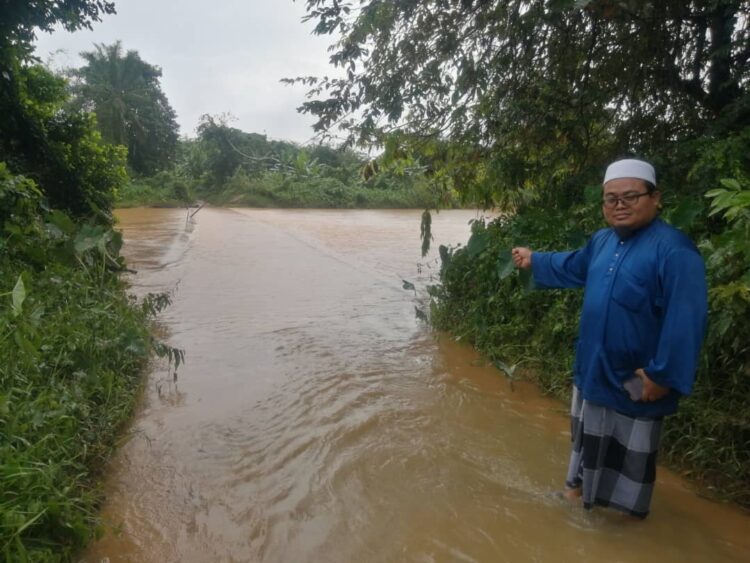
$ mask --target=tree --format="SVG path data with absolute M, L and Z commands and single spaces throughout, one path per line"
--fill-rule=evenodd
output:
M 12 170 L 36 181 L 53 207 L 66 210 L 77 216 L 96 216 L 108 222 L 115 191 L 125 180 L 125 150 L 105 143 L 96 129 L 93 117 L 84 113 L 72 112 L 66 107 L 69 99 L 65 81 L 40 65 L 20 66 L 15 78 L 17 99 L 13 107 L 16 113 L 11 113 L 0 127 L 0 161 L 6 162 Z
M 225 115 L 217 116 L 203 115 L 197 129 L 202 156 L 201 165 L 210 177 L 209 181 L 214 187 L 219 188 L 234 175 L 238 168 L 242 167 L 247 176 L 255 177 L 269 170 L 284 171 L 299 156 L 300 148 L 289 142 L 268 140 L 265 135 L 245 132 L 228 125 L 229 116 Z M 198 160 L 194 154 L 193 163 Z
M 137 173 L 149 175 L 169 165 L 175 156 L 178 134 L 176 116 L 160 86 L 161 70 L 141 59 L 137 51 L 131 50 L 124 53 L 120 41 L 110 45 L 97 44 L 94 51 L 80 53 L 86 61 L 85 66 L 72 72 L 77 81 L 74 88 L 79 105 L 94 112 L 103 137 L 107 142 L 126 146 L 128 150 L 128 164 Z
M 747 0 L 495 0 L 370 0 L 359 2 L 335 0 L 307 0 L 307 19 L 317 21 L 315 33 L 338 35 L 330 60 L 344 75 L 331 78 L 303 77 L 295 80 L 311 86 L 311 98 L 300 110 L 317 116 L 316 131 L 344 128 L 351 142 L 383 143 L 386 134 L 397 130 L 405 147 L 442 137 L 457 144 L 456 158 L 451 161 L 456 186 L 480 199 L 502 200 L 510 189 L 520 193 L 538 185 L 563 187 L 573 178 L 596 172 L 604 159 L 618 153 L 653 153 L 676 140 L 697 136 L 712 128 L 727 132 L 747 125 L 750 115 L 747 86 L 750 75 L 750 31 L 747 26 L 750 4 Z
M 35 63 L 30 55 L 36 30 L 50 31 L 58 24 L 71 31 L 84 27 L 88 28 L 104 14 L 114 13 L 114 3 L 97 0 L 43 0 L 32 2 L 9 0 L 0 9 L 0 116 L 0 161 L 5 162 L 12 173 L 23 174 L 36 181 L 51 204 L 79 216 L 94 216 L 108 222 L 113 192 L 124 180 L 124 171 L 119 150 L 103 144 L 89 117 L 64 109 L 68 98 L 63 81 Z
M 102 15 L 115 13 L 114 3 L 106 0 L 39 0 L 32 2 L 24 0 L 5 0 L 0 13 L 0 50 L 4 51 L 11 47 L 21 48 L 28 55 L 31 44 L 35 39 L 37 30 L 51 32 L 56 24 L 62 25 L 67 31 L 74 31 L 83 28 L 91 29 L 91 22 L 100 21 Z
M 233 176 L 239 167 L 243 168 L 245 173 L 257 174 L 279 160 L 273 155 L 269 154 L 269 147 L 265 136 L 255 133 L 247 133 L 227 125 L 228 116 L 220 116 L 216 118 L 209 115 L 203 115 L 197 129 L 199 140 L 203 155 L 203 165 L 206 171 L 211 177 L 211 183 L 216 187 L 222 186 L 227 180 Z

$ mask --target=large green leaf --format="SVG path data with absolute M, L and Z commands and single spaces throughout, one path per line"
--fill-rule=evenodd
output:
M 513 261 L 511 251 L 509 250 L 504 250 L 500 252 L 498 259 L 497 270 L 498 278 L 501 280 L 507 277 L 512 274 L 515 269 L 515 265 Z
M 474 257 L 486 249 L 489 244 L 489 236 L 486 230 L 477 230 L 471 236 L 467 244 L 467 250 L 470 256 Z
M 741 190 L 741 186 L 739 182 L 735 179 L 731 178 L 725 178 L 720 180 L 720 183 L 725 187 L 729 189 L 737 191 Z
M 54 210 L 47 218 L 48 223 L 55 226 L 63 233 L 67 235 L 72 235 L 76 229 L 75 225 L 68 215 L 58 210 Z
M 107 230 L 101 226 L 84 225 L 79 232 L 74 241 L 74 247 L 77 254 L 82 254 L 89 250 L 101 246 L 105 241 L 103 240 Z
M 27 295 L 25 286 L 21 274 L 19 276 L 12 292 L 11 298 L 12 302 L 12 309 L 13 315 L 17 317 L 17 316 L 21 314 L 23 302 L 25 301 Z

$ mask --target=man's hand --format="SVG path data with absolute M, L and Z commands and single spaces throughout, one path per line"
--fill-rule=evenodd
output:
M 639 369 L 635 370 L 635 374 L 643 381 L 643 390 L 641 400 L 645 402 L 652 402 L 661 399 L 669 393 L 670 389 L 667 387 L 662 386 L 656 383 L 647 376 L 643 369 Z
M 517 268 L 524 269 L 531 269 L 531 255 L 532 253 L 531 249 L 524 247 L 516 247 L 512 249 L 512 258 Z

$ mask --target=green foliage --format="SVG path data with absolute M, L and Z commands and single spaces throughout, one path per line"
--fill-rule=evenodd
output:
M 127 297 L 117 273 L 124 267 L 119 254 L 121 236 L 104 225 L 91 223 L 77 224 L 61 210 L 51 211 L 44 205 L 41 191 L 31 179 L 10 174 L 4 163 L 0 163 L 0 376 L 0 552 L 4 561 L 68 561 L 96 534 L 99 494 L 94 481 L 109 455 L 118 432 L 130 414 L 146 360 L 152 350 L 178 363 L 182 353 L 153 341 L 148 320 L 169 298 L 152 298 L 139 306 Z
M 422 214 L 421 218 L 420 233 L 420 237 L 422 241 L 421 254 L 423 258 L 428 254 L 433 237 L 432 234 L 432 217 L 429 210 L 425 210 Z
M 38 0 L 34 2 L 29 2 L 22 0 L 11 0 L 4 3 L 2 17 L 0 21 L 0 49 L 4 48 L 9 45 L 21 46 L 30 44 L 35 38 L 38 30 L 51 32 L 55 25 L 60 25 L 70 32 L 83 28 L 91 29 L 91 21 L 99 21 L 102 15 L 115 13 L 114 3 L 103 0 Z
M 723 187 L 718 189 L 710 190 L 706 193 L 706 197 L 712 199 L 710 216 L 721 213 L 726 220 L 733 222 L 743 219 L 748 221 L 748 210 L 750 207 L 750 189 L 743 189 L 739 182 L 734 179 L 722 179 L 721 183 Z
M 124 180 L 124 153 L 116 148 L 103 145 L 90 117 L 66 109 L 67 98 L 64 81 L 32 61 L 31 44 L 38 30 L 51 31 L 56 24 L 70 31 L 89 27 L 104 14 L 114 13 L 114 4 L 103 0 L 45 0 L 31 3 L 14 1 L 3 4 L 3 13 L 0 19 L 0 115 L 0 159 L 15 173 L 34 179 L 52 206 L 64 209 L 79 217 L 97 217 L 101 221 L 108 221 L 113 193 Z
M 112 197 L 125 180 L 125 149 L 103 143 L 93 116 L 70 109 L 65 81 L 32 61 L 29 54 L 36 29 L 50 31 L 56 24 L 70 30 L 88 27 L 103 14 L 114 12 L 113 3 L 99 0 L 66 0 L 4 3 L 0 20 L 0 179 L 0 466 L 0 558 L 6 561 L 70 561 L 96 532 L 99 496 L 95 480 L 113 445 L 116 434 L 130 414 L 143 367 L 151 350 L 176 363 L 183 359 L 182 353 L 152 340 L 148 320 L 165 299 L 153 299 L 139 306 L 128 297 L 118 275 L 124 266 L 119 254 L 122 238 L 110 229 Z
M 162 171 L 153 176 L 134 178 L 118 191 L 116 201 L 117 207 L 138 207 L 142 206 L 171 207 L 186 206 L 192 204 L 195 200 L 195 182 L 185 179 L 176 172 Z
M 191 156 L 191 167 L 194 178 L 202 176 L 209 190 L 220 190 L 228 179 L 240 168 L 251 177 L 266 171 L 280 171 L 284 168 L 303 173 L 308 158 L 298 159 L 298 149 L 291 143 L 268 140 L 265 135 L 247 133 L 227 125 L 228 116 L 221 116 L 216 118 L 204 114 L 198 127 L 198 153 L 194 152 Z
M 260 207 L 305 208 L 417 208 L 434 207 L 434 202 L 428 194 L 415 190 L 393 189 L 372 189 L 358 184 L 348 185 L 334 177 L 319 176 L 297 177 L 279 172 L 267 172 L 251 179 L 241 166 L 226 183 L 224 189 L 217 194 L 208 194 L 207 197 L 214 203 L 226 205 Z
M 11 79 L 0 80 L 0 111 L 7 117 L 0 121 L 0 156 L 11 170 L 34 179 L 52 206 L 65 210 L 78 217 L 95 217 L 108 223 L 114 192 L 125 181 L 124 150 L 103 143 L 90 116 L 65 109 L 68 100 L 64 80 L 51 74 L 47 69 L 37 65 L 27 66 L 16 62 Z
M 173 163 L 178 139 L 178 127 L 175 114 L 160 86 L 161 70 L 141 59 L 137 51 L 131 50 L 124 53 L 120 41 L 111 45 L 95 44 L 95 51 L 81 53 L 87 64 L 71 73 L 74 78 L 75 107 L 90 109 L 96 114 L 98 127 L 106 143 L 127 147 L 127 163 L 136 174 L 149 175 L 168 167 Z
M 312 88 L 302 110 L 319 118 L 314 128 L 323 132 L 339 128 L 354 142 L 387 146 L 395 130 L 401 145 L 433 145 L 440 168 L 453 178 L 455 190 L 485 207 L 495 201 L 508 211 L 533 197 L 546 206 L 557 191 L 598 180 L 604 163 L 619 154 L 656 154 L 675 140 L 694 137 L 713 127 L 734 131 L 746 125 L 750 107 L 746 86 L 750 73 L 750 31 L 746 24 L 750 8 L 748 0 L 634 1 L 514 0 L 499 2 L 440 0 L 347 1 L 335 0 L 306 0 L 308 19 L 316 23 L 315 33 L 334 35 L 331 62 L 340 70 L 328 78 L 302 77 L 295 80 Z
M 268 140 L 263 134 L 247 133 L 228 126 L 225 117 L 216 118 L 205 115 L 198 129 L 198 139 L 180 140 L 177 160 L 173 171 L 160 173 L 152 177 L 139 177 L 118 192 L 118 206 L 151 205 L 177 205 L 198 197 L 216 204 L 241 205 L 265 207 L 370 208 L 422 208 L 451 207 L 457 205 L 455 192 L 427 176 L 421 166 L 405 167 L 402 162 L 387 163 L 380 167 L 376 161 L 367 162 L 363 157 L 350 149 L 318 145 L 301 147 L 289 142 Z

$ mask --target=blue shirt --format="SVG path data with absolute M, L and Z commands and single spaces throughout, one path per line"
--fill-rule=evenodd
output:
M 609 227 L 594 234 L 584 248 L 570 252 L 533 252 L 531 259 L 535 286 L 543 288 L 585 287 L 573 379 L 586 400 L 635 417 L 656 417 L 675 413 L 679 397 L 691 392 L 707 319 L 707 293 L 704 262 L 694 244 L 681 232 L 657 218 L 646 226 L 623 238 Z M 670 389 L 669 395 L 654 402 L 632 401 L 622 385 L 641 367 L 653 381 Z

